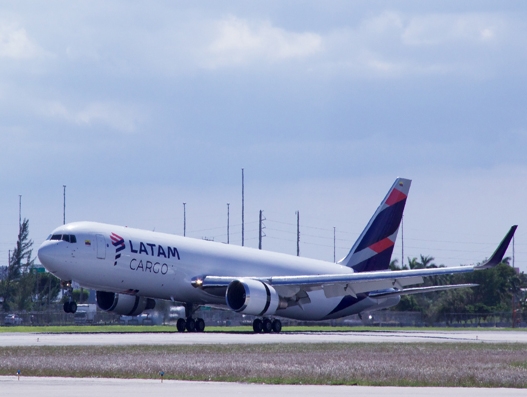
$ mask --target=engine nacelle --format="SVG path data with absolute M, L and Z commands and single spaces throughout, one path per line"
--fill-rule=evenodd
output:
M 280 299 L 275 289 L 271 286 L 261 281 L 252 279 L 239 279 L 231 282 L 226 291 L 226 303 L 229 308 L 236 312 L 258 316 L 273 315 L 280 306 Z
M 96 293 L 97 303 L 99 308 L 104 311 L 111 312 L 122 315 L 135 316 L 141 314 L 144 310 L 153 309 L 155 308 L 155 301 L 154 299 L 130 295 L 113 293 L 114 292 L 97 291 Z

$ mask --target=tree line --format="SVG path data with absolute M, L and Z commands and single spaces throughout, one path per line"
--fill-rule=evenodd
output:
M 454 284 L 478 284 L 477 287 L 462 288 L 416 295 L 403 295 L 399 304 L 392 309 L 398 311 L 417 311 L 422 313 L 425 320 L 429 323 L 434 323 L 446 319 L 447 322 L 476 314 L 479 319 L 484 319 L 497 313 L 512 313 L 514 307 L 516 320 L 527 320 L 527 308 L 525 292 L 527 285 L 527 276 L 522 272 L 517 274 L 510 264 L 510 258 L 506 257 L 495 268 L 467 273 L 436 276 L 425 278 L 423 286 L 432 286 Z M 419 269 L 445 267 L 434 263 L 434 257 L 421 255 L 420 257 L 408 258 L 408 263 L 400 267 L 396 259 L 390 263 L 391 270 Z
M 10 256 L 8 264 L 0 281 L 0 297 L 4 299 L 1 303 L 2 311 L 9 312 L 13 311 L 22 312 L 37 311 L 42 310 L 57 299 L 60 291 L 60 281 L 54 276 L 49 273 L 37 273 L 34 263 L 35 259 L 32 256 L 33 241 L 29 237 L 29 219 L 24 219 L 20 225 L 19 232 L 16 244 Z

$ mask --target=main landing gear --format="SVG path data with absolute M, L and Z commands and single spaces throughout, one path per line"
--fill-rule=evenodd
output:
M 253 321 L 253 329 L 255 333 L 269 333 L 273 332 L 276 333 L 280 333 L 282 328 L 282 324 L 280 320 L 276 319 L 272 320 L 268 318 L 258 319 L 258 318 Z
M 185 330 L 189 332 L 203 332 L 205 328 L 205 323 L 203 319 L 199 318 L 195 319 L 191 317 L 190 317 L 186 319 L 186 320 L 182 318 L 179 318 L 176 325 L 178 332 L 185 332 Z
M 65 295 L 66 295 L 68 299 L 65 303 L 64 301 L 63 309 L 65 313 L 76 313 L 77 309 L 77 304 L 73 299 L 72 295 L 73 289 L 71 283 L 71 281 L 61 281 L 61 284 L 62 288 L 66 289 Z
M 195 318 L 197 319 L 192 318 L 192 314 L 196 311 L 198 307 L 192 304 L 185 304 L 185 309 L 186 319 L 179 318 L 176 325 L 178 332 L 185 332 L 185 330 L 189 332 L 203 332 L 205 328 L 205 321 L 201 318 Z

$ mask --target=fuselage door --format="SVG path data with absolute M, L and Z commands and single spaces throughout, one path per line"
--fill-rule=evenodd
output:
M 97 245 L 97 258 L 100 259 L 105 259 L 106 255 L 106 245 L 105 238 L 103 235 L 99 234 L 96 235 Z

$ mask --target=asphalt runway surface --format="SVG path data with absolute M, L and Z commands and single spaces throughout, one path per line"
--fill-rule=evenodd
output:
M 527 331 L 498 331 L 480 330 L 458 331 L 396 331 L 334 332 L 307 332 L 271 334 L 231 333 L 98 333 L 88 333 L 90 327 L 86 327 L 87 333 L 67 333 L 63 334 L 45 333 L 0 333 L 0 346 L 34 346 L 41 345 L 45 346 L 120 345 L 179 345 L 202 344 L 256 344 L 279 343 L 358 343 L 362 342 L 375 343 L 415 343 L 419 342 L 436 343 L 468 342 L 475 343 L 527 343 Z
M 151 395 L 158 397 L 190 396 L 194 395 L 238 396 L 264 397 L 286 395 L 290 397 L 350 396 L 381 397 L 393 395 L 403 395 L 407 397 L 441 397 L 447 395 L 451 397 L 493 397 L 524 396 L 526 392 L 522 389 L 453 388 L 389 387 L 294 385 L 272 385 L 233 383 L 173 381 L 147 380 L 102 379 L 98 378 L 55 378 L 21 377 L 19 381 L 16 376 L 0 376 L 0 394 L 4 397 L 34 396 L 45 397 L 59 397 L 63 396 L 88 397 L 98 396 L 129 397 Z

